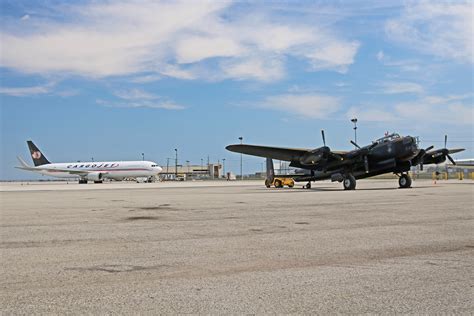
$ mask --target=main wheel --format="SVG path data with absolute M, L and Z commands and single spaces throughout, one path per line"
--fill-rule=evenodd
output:
M 412 183 L 411 177 L 407 174 L 402 174 L 399 178 L 399 187 L 402 188 L 410 188 Z
M 79 184 L 86 184 L 89 182 L 85 179 L 80 179 L 79 182 Z
M 267 179 L 265 181 L 265 186 L 268 188 L 272 187 L 271 186 L 271 181 Z
M 343 184 L 344 190 L 354 190 L 356 187 L 356 181 L 355 177 L 351 174 L 347 174 L 349 175 L 346 175 L 343 181 Z
M 305 186 L 306 189 L 311 189 L 311 182 L 308 182 Z

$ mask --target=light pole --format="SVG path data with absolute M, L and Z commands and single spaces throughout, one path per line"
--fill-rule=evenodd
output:
M 175 149 L 175 175 L 177 181 L 178 175 L 178 149 L 175 148 L 174 151 Z
M 190 172 L 189 171 L 189 165 L 190 161 L 188 160 L 186 160 L 187 168 L 187 174 L 186 179 L 188 177 Z
M 227 159 L 224 158 L 222 159 L 223 163 L 223 170 L 224 178 L 227 178 L 225 167 L 225 160 Z
M 141 153 L 142 157 L 142 161 L 144 161 L 144 153 Z
M 243 155 L 241 152 L 240 157 L 240 172 L 241 180 L 243 180 Z M 240 141 L 241 146 L 243 143 L 243 137 L 240 137 L 238 138 Z
M 357 120 L 358 122 L 357 118 L 353 118 L 352 120 L 351 118 L 351 122 L 355 123 L 354 124 L 354 141 L 357 145 Z M 358 147 L 356 146 L 355 146 L 356 148 Z

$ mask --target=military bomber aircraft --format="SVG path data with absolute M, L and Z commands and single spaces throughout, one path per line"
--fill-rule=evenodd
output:
M 273 166 L 273 159 L 291 162 L 289 166 L 306 170 L 304 174 L 290 175 L 297 182 L 307 182 L 306 188 L 311 188 L 311 181 L 327 180 L 342 182 L 345 190 L 354 190 L 356 186 L 356 180 L 386 173 L 393 173 L 399 176 L 399 188 L 410 188 L 412 182 L 408 172 L 412 166 L 420 165 L 422 171 L 424 164 L 438 164 L 444 162 L 448 158 L 454 165 L 455 163 L 450 155 L 464 150 L 465 149 L 446 149 L 447 135 L 445 137 L 445 148 L 433 150 L 433 146 L 423 149 L 418 148 L 417 139 L 411 136 L 401 136 L 395 133 L 387 134 L 383 137 L 374 141 L 369 145 L 361 147 L 353 141 L 350 142 L 357 148 L 350 151 L 332 151 L 326 144 L 324 130 L 322 130 L 323 147 L 312 149 L 301 149 L 261 146 L 242 144 L 229 145 L 225 148 L 230 151 L 245 154 L 267 158 L 267 181 L 274 181 L 270 177 L 274 177 Z

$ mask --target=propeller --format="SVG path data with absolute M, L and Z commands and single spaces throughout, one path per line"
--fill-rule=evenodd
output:
M 350 143 L 354 145 L 356 148 L 361 149 L 361 147 L 353 141 L 351 139 Z
M 324 130 L 321 130 L 322 138 L 324 146 L 326 147 L 326 143 Z
M 444 148 L 436 150 L 430 153 L 433 159 L 438 157 L 443 156 L 449 160 L 453 165 L 457 165 L 456 164 L 454 160 L 450 155 L 450 153 L 455 153 L 465 150 L 463 149 L 451 149 L 451 150 L 447 148 L 447 135 L 445 135 L 444 142 Z M 429 149 L 425 150 L 428 151 Z M 430 150 L 432 147 L 431 145 L 431 147 Z
M 430 146 L 425 149 L 421 149 L 419 153 L 417 158 L 420 163 L 420 171 L 423 171 L 423 159 L 427 152 L 432 149 L 434 148 L 434 146 Z
M 456 165 L 455 161 L 453 159 L 449 154 L 449 149 L 447 149 L 447 135 L 445 135 L 445 142 L 444 151 L 446 152 L 446 156 L 450 161 L 453 165 Z
M 447 135 L 445 135 L 444 142 L 444 148 L 440 150 L 442 155 L 443 155 L 447 158 L 448 158 L 450 162 L 454 165 L 456 165 L 456 164 L 453 158 L 449 155 L 450 151 L 447 147 Z

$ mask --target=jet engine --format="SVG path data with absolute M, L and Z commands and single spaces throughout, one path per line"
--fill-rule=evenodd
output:
M 93 181 L 97 182 L 95 181 L 102 181 L 103 179 L 103 173 L 97 172 L 92 172 L 87 175 L 87 180 Z

